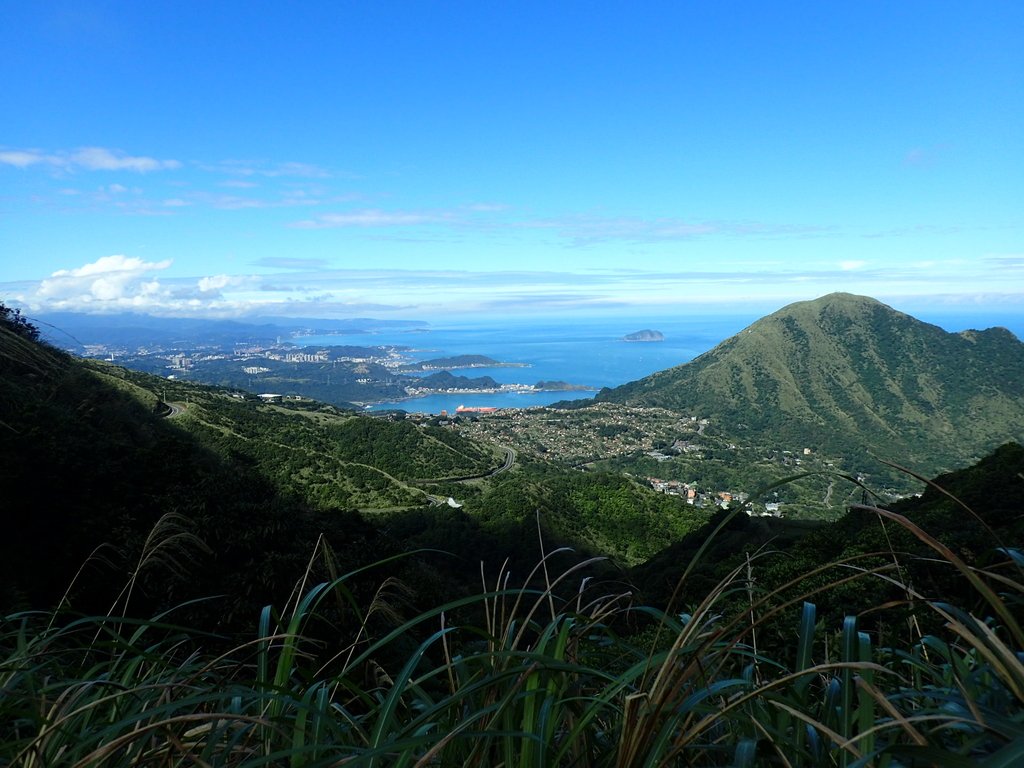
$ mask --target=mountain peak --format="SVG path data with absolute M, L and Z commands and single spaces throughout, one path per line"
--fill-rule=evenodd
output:
M 865 312 L 882 310 L 906 317 L 907 316 L 878 300 L 871 297 L 841 292 L 835 292 L 810 300 L 796 302 L 785 306 L 768 317 L 811 313 L 818 314 L 829 312 L 847 314 L 856 314 Z
M 767 444 L 799 444 L 842 455 L 871 453 L 928 473 L 973 460 L 996 445 L 1024 434 L 1024 345 L 1007 332 L 977 331 L 954 334 L 898 311 L 870 297 L 835 292 L 813 300 L 791 304 L 763 318 L 692 361 L 598 395 L 601 400 L 671 408 L 717 422 L 724 431 L 742 427 L 744 434 Z

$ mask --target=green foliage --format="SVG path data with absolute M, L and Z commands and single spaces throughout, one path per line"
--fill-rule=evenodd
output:
M 439 479 L 484 473 L 496 466 L 495 457 L 449 431 L 438 427 L 420 427 L 407 421 L 391 422 L 365 417 L 352 419 L 329 426 L 327 435 L 334 445 L 334 449 L 343 460 L 373 465 L 401 479 Z
M 446 370 L 423 377 L 416 382 L 415 386 L 431 389 L 443 390 L 448 389 L 496 389 L 501 385 L 490 376 L 474 377 L 469 377 L 462 375 L 455 375 Z
M 8 307 L 0 302 L 0 327 L 24 339 L 35 342 L 39 340 L 39 331 L 37 327 L 22 314 L 20 309 Z
M 619 474 L 562 469 L 541 463 L 525 463 L 518 474 L 496 477 L 479 499 L 468 502 L 465 509 L 492 529 L 531 520 L 539 513 L 545 531 L 556 540 L 571 542 L 589 551 L 606 554 L 619 565 L 635 565 L 682 536 L 695 530 L 707 520 L 708 513 L 686 505 L 680 498 L 656 493 Z
M 654 604 L 664 604 L 675 591 L 681 574 L 718 524 L 729 520 L 714 538 L 708 557 L 690 575 L 686 587 L 676 596 L 685 605 L 697 600 L 708 588 L 743 563 L 749 554 L 758 557 L 754 574 L 759 588 L 791 598 L 828 586 L 829 599 L 820 601 L 821 613 L 829 623 L 839 622 L 846 613 L 864 614 L 862 625 L 886 639 L 919 631 L 925 622 L 937 621 L 935 613 L 923 610 L 916 594 L 958 605 L 969 611 L 980 610 L 977 595 L 955 570 L 933 561 L 930 548 L 905 526 L 896 525 L 867 508 L 855 508 L 834 523 L 823 524 L 719 513 L 706 527 L 683 539 L 633 570 L 633 577 Z M 919 498 L 907 498 L 889 509 L 925 529 L 971 567 L 985 567 L 1024 540 L 1024 522 L 1019 505 L 1024 496 L 1024 446 L 1010 442 L 973 467 L 938 477 Z M 769 627 L 763 640 L 786 644 L 785 627 Z M 847 579 L 851 574 L 878 571 L 873 578 Z M 893 606 L 882 618 L 874 615 L 876 606 Z
M 320 405 L 271 406 L 100 364 L 80 365 L 0 323 L 0 492 L 6 500 L 34 495 L 31 506 L 5 505 L 0 580 L 8 610 L 0 625 L 0 766 L 232 765 L 803 766 L 1015 765 L 1024 731 L 1024 644 L 1020 499 L 1024 498 L 1024 447 L 1010 443 L 970 470 L 943 477 L 921 497 L 887 509 L 864 504 L 833 526 L 749 517 L 738 508 L 712 516 L 615 473 L 577 471 L 520 457 L 512 471 L 482 479 L 499 462 L 492 453 L 443 428 L 357 417 Z M 734 381 L 781 399 L 768 363 Z M 460 498 L 463 508 L 426 507 L 427 490 Z M 573 543 L 577 552 L 552 551 L 551 541 Z M 630 576 L 645 589 L 640 601 L 626 584 Z M 727 448 L 709 443 L 709 463 Z M 847 333 L 840 317 L 831 331 Z
M 1024 345 L 1003 328 L 952 334 L 896 311 L 870 298 L 833 294 L 814 301 L 793 304 L 761 320 L 691 362 L 599 394 L 598 400 L 665 407 L 711 420 L 739 442 L 813 448 L 816 453 L 846 458 L 850 469 L 876 471 L 871 455 L 912 465 L 929 474 L 974 460 L 1010 437 L 1024 437 Z
M 223 627 L 232 627 L 253 610 L 257 599 L 276 599 L 305 564 L 308 548 L 324 533 L 348 562 L 357 565 L 401 549 L 405 545 L 382 533 L 354 511 L 418 507 L 426 503 L 426 493 L 403 479 L 484 471 L 498 465 L 498 459 L 448 432 L 339 413 L 329 407 L 287 409 L 229 397 L 220 390 L 158 379 L 101 363 L 76 361 L 0 327 L 0 493 L 6 500 L 31 499 L 5 505 L 3 519 L 7 534 L 0 543 L 0 606 L 46 606 L 59 600 L 77 567 L 102 545 L 75 586 L 74 600 L 84 608 L 99 609 L 111 585 L 111 563 L 131 562 L 144 545 L 146 532 L 164 513 L 173 512 L 191 519 L 194 532 L 218 553 L 194 574 L 150 573 L 141 584 L 136 598 L 153 609 L 195 596 L 226 593 L 232 597 L 219 607 L 197 605 L 190 610 Z M 165 401 L 174 402 L 182 412 L 169 418 Z M 373 465 L 378 457 L 387 457 L 384 467 Z
M 733 570 L 683 616 L 631 605 L 626 596 L 587 587 L 586 562 L 559 569 L 557 551 L 544 555 L 527 578 L 537 588 L 509 589 L 502 571 L 474 594 L 442 602 L 405 619 L 395 608 L 396 580 L 387 577 L 373 596 L 362 600 L 350 585 L 369 571 L 359 568 L 309 587 L 314 568 L 335 566 L 329 549 L 319 549 L 283 610 L 262 608 L 252 638 L 220 654 L 205 649 L 213 637 L 174 623 L 174 613 L 141 622 L 116 615 L 78 618 L 64 613 L 10 614 L 0 626 L 0 763 L 13 766 L 326 765 L 595 766 L 807 766 L 1014 765 L 1024 724 L 1024 636 L 1014 616 L 1024 596 L 1017 574 L 1024 557 L 1013 551 L 988 570 L 968 570 L 914 523 L 894 517 L 892 521 L 929 546 L 934 556 L 954 568 L 982 601 L 984 620 L 946 602 L 928 605 L 946 627 L 910 642 L 881 647 L 855 616 L 823 626 L 813 601 L 775 603 L 776 596 L 745 588 L 744 568 Z M 790 623 L 792 643 L 777 653 L 760 649 L 759 634 L 771 619 Z M 339 608 L 356 619 L 317 641 L 317 626 Z M 370 570 L 393 570 L 398 561 L 389 558 Z M 739 610 L 730 607 L 730 595 L 747 595 Z M 649 620 L 644 632 L 631 631 L 640 617 Z

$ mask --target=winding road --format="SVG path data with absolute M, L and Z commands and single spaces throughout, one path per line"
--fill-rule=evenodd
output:
M 185 412 L 185 407 L 179 404 L 173 403 L 165 402 L 165 406 L 166 404 L 170 410 L 163 418 L 173 418 L 178 416 Z
M 517 455 L 514 449 L 510 447 L 504 447 L 506 454 L 506 458 L 504 464 L 491 472 L 490 476 L 495 476 L 512 468 L 514 465 Z

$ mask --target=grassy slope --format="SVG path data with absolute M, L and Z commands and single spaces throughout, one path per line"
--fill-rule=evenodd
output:
M 946 600 L 973 610 L 976 597 L 955 572 L 934 559 L 920 560 L 932 554 L 916 537 L 870 512 L 855 509 L 833 524 L 817 524 L 747 517 L 742 512 L 730 518 L 724 511 L 702 529 L 686 537 L 631 571 L 649 601 L 662 606 L 673 592 L 681 576 L 719 522 L 725 525 L 680 592 L 683 605 L 699 600 L 725 574 L 744 563 L 747 552 L 755 556 L 755 576 L 759 590 L 772 591 L 823 564 L 852 559 L 860 567 L 902 563 L 901 575 L 929 598 Z M 937 477 L 920 498 L 908 498 L 890 507 L 926 530 L 971 566 L 981 566 L 1001 557 L 997 547 L 1017 547 L 1024 538 L 1024 518 L 1019 509 L 1024 494 L 1024 445 L 1007 443 L 972 467 Z M 905 592 L 891 581 L 876 579 L 859 581 L 854 588 L 835 591 L 827 602 L 831 620 L 841 620 L 843 614 L 870 611 L 880 605 L 905 599 Z M 823 584 L 840 572 L 838 568 L 831 576 L 818 579 Z
M 1005 440 L 1024 438 L 1024 345 L 1002 328 L 951 334 L 864 297 L 834 294 L 821 299 L 791 305 L 761 320 L 691 362 L 600 394 L 599 399 L 675 408 L 716 421 L 725 429 L 754 442 L 784 441 L 809 446 L 829 455 L 874 455 L 914 466 L 927 474 L 975 460 Z
M 93 559 L 76 586 L 78 606 L 97 608 L 96 598 L 109 592 L 111 580 L 139 556 L 148 530 L 166 513 L 183 514 L 214 554 L 199 556 L 202 567 L 179 576 L 167 567 L 145 579 L 137 598 L 156 605 L 193 595 L 232 594 L 235 600 L 213 620 L 225 622 L 289 587 L 322 532 L 334 543 L 342 562 L 366 562 L 403 547 L 354 513 L 355 508 L 388 509 L 424 506 L 427 496 L 412 480 L 485 470 L 500 463 L 492 453 L 437 430 L 343 414 L 330 407 L 308 411 L 294 411 L 234 400 L 215 389 L 176 384 L 103 364 L 75 360 L 46 347 L 24 342 L 0 327 L 0 496 L 8 501 L 2 514 L 6 532 L 0 545 L 0 599 L 4 604 L 43 605 L 60 597 L 81 564 L 102 544 L 101 559 Z M 183 405 L 185 413 L 163 419 L 157 396 Z
M 1018 620 L 1022 594 L 1018 568 L 1004 561 L 972 571 L 934 544 L 925 567 L 949 571 L 956 601 L 917 606 L 923 616 L 915 631 L 882 634 L 875 628 L 894 608 L 874 603 L 871 613 L 834 620 L 807 601 L 747 583 L 742 567 L 698 596 L 683 615 L 632 605 L 627 596 L 552 561 L 537 566 L 539 590 L 503 590 L 504 574 L 489 579 L 482 592 L 402 618 L 395 610 L 394 562 L 381 563 L 382 588 L 368 601 L 351 600 L 360 620 L 345 627 L 327 621 L 334 603 L 354 598 L 347 577 L 311 587 L 278 614 L 267 608 L 250 640 L 221 655 L 204 650 L 204 634 L 158 621 L 126 622 L 115 616 L 72 621 L 63 616 L 17 616 L 0 623 L 0 763 L 16 766 L 326 765 L 595 766 L 924 766 L 1012 766 L 1024 755 L 1024 636 Z M 1020 468 L 1024 449 L 1010 445 L 979 469 L 945 480 L 965 497 Z M 872 575 L 860 572 L 847 585 L 825 584 L 812 600 L 847 596 L 848 587 L 871 583 Z M 929 541 L 912 523 L 892 520 L 893 533 Z M 920 507 L 946 507 L 949 500 L 936 493 L 920 501 Z M 885 571 L 903 589 L 915 588 L 898 569 Z M 318 625 L 331 631 L 322 641 L 308 636 Z M 567 599 L 552 588 L 558 581 L 569 587 Z M 1019 479 L 1001 491 L 1021 495 Z M 647 630 L 633 633 L 638 618 L 647 618 Z
M 190 512 L 217 558 L 190 572 L 187 580 L 203 594 L 214 584 L 240 587 L 226 607 L 259 629 L 227 654 L 209 651 L 211 637 L 192 627 L 103 616 L 85 620 L 63 614 L 7 615 L 0 622 L 0 763 L 16 766 L 209 764 L 379 765 L 836 765 L 1016 765 L 1024 753 L 1024 634 L 1019 626 L 1020 564 L 988 573 L 959 566 L 995 540 L 963 536 L 964 512 L 936 491 L 900 511 L 953 535 L 951 552 L 930 545 L 922 569 L 947 572 L 931 595 L 955 601 L 929 606 L 935 635 L 914 634 L 891 649 L 877 648 L 876 601 L 867 624 L 853 617 L 818 627 L 814 607 L 743 581 L 743 570 L 688 600 L 686 616 L 630 607 L 619 586 L 600 588 L 550 562 L 533 572 L 543 591 L 486 593 L 403 617 L 394 560 L 378 569 L 382 589 L 368 593 L 336 572 L 389 555 L 379 534 L 340 514 L 323 516 L 261 475 L 255 427 L 218 409 L 213 391 L 189 390 L 190 412 L 181 425 L 154 416 L 150 399 L 109 368 L 101 376 L 59 355 L 11 340 L 0 326 L 0 456 L 4 499 L 32 497 L 30 504 L 6 505 L 2 585 L 32 591 L 69 564 L 63 556 L 99 535 L 116 534 L 130 553 L 146 523 L 168 507 Z M 941 481 L 976 508 L 1007 544 L 1019 543 L 1024 449 L 1008 445 L 979 468 Z M 535 492 L 585 507 L 593 487 L 524 471 Z M 865 545 L 867 527 L 851 516 L 848 528 L 833 528 L 805 558 L 818 567 L 825 547 Z M 313 522 L 328 521 L 327 537 L 343 545 L 303 566 Z M 165 523 L 160 545 L 144 549 L 188 567 L 177 529 Z M 305 436 L 304 424 L 333 424 L 331 413 L 270 411 Z M 911 523 L 891 518 L 884 542 L 929 543 Z M 152 602 L 182 600 L 181 581 L 152 580 L 144 569 L 136 585 L 168 589 Z M 885 572 L 903 592 L 922 588 L 906 562 Z M 304 601 L 286 601 L 292 579 L 305 575 Z M 641 613 L 661 628 L 626 638 Z M 608 477 L 597 496 L 630 493 Z M 208 431 L 224 438 L 211 449 L 196 437 Z M 833 584 L 813 599 L 837 601 Z M 267 601 L 282 607 L 280 614 L 258 608 Z M 871 586 L 871 574 L 855 573 L 858 582 Z M 94 581 L 117 590 L 118 578 Z M 486 588 L 507 582 L 498 573 Z M 556 578 L 569 590 L 550 590 Z
M 422 546 L 456 553 L 455 561 L 438 556 L 414 576 L 423 593 L 476 581 L 481 558 L 495 568 L 510 553 L 522 570 L 540 551 L 535 519 L 539 512 L 548 547 L 570 542 L 577 549 L 605 554 L 624 566 L 637 562 L 704 521 L 682 505 L 614 475 L 587 475 L 537 462 L 490 479 L 457 484 L 444 479 L 487 473 L 505 457 L 442 428 L 356 415 L 315 403 L 280 406 L 235 398 L 216 388 L 168 381 L 95 361 L 78 361 L 42 347 L 28 346 L 44 367 L 20 369 L 0 359 L 0 398 L 7 404 L 0 433 L 1 491 L 5 498 L 28 497 L 24 508 L 9 507 L 5 521 L 10 534 L 1 550 L 6 604 L 40 605 L 56 599 L 95 547 L 110 542 L 109 558 L 123 565 L 139 555 L 148 529 L 166 512 L 181 513 L 214 553 L 198 557 L 203 567 L 186 577 L 165 573 L 139 592 L 158 603 L 216 593 L 248 596 L 215 620 L 230 622 L 263 593 L 272 596 L 288 586 L 322 532 L 344 559 L 354 563 Z M 94 562 L 78 585 L 78 605 L 108 590 L 111 569 Z M 428 507 L 429 495 L 458 497 L 466 508 Z M 164 399 L 184 410 L 168 418 Z

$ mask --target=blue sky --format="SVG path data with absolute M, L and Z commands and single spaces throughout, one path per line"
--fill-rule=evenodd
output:
M 455 315 L 678 313 L 774 307 L 838 290 L 871 295 L 908 310 L 940 307 L 1024 311 L 1024 4 L 979 2 L 452 3 L 0 1 L 0 106 L 0 300 L 33 311 L 132 311 L 195 316 L 291 315 L 432 318 Z

